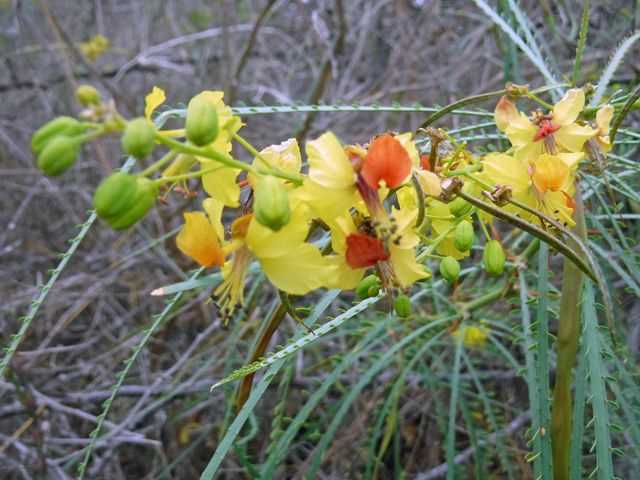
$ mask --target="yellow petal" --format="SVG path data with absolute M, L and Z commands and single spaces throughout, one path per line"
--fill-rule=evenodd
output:
M 585 101 L 584 91 L 581 89 L 570 89 L 564 96 L 553 108 L 552 116 L 553 124 L 560 126 L 566 126 L 575 122 L 578 116 L 584 107 Z
M 348 265 L 344 256 L 342 255 L 331 255 L 324 257 L 329 269 L 324 286 L 331 289 L 350 290 L 354 289 L 363 277 L 366 270 L 365 268 L 354 269 Z
M 389 249 L 390 255 L 390 262 L 392 263 L 395 277 L 402 288 L 406 288 L 418 280 L 430 277 L 430 275 L 423 265 L 419 264 L 416 260 L 415 251 L 413 248 L 401 248 L 395 245 L 390 245 Z
M 184 212 L 185 223 L 178 235 L 176 239 L 176 243 L 179 249 L 186 255 L 190 257 L 202 266 L 209 267 L 223 264 L 224 258 L 215 230 L 203 212 Z
M 224 207 L 223 203 L 213 198 L 208 198 L 203 201 L 203 208 L 207 214 L 208 218 L 214 229 L 218 238 L 221 240 L 224 240 L 224 227 L 222 223 L 222 215 Z
M 609 134 L 610 127 L 610 123 L 614 114 L 614 109 L 612 105 L 608 104 L 602 107 L 597 111 L 596 116 L 596 124 L 598 128 L 598 135 L 605 136 Z
M 415 172 L 421 187 L 424 193 L 433 197 L 438 197 L 441 193 L 442 189 L 440 179 L 436 174 L 430 171 L 424 170 L 416 170 Z
M 276 232 L 262 225 L 257 221 L 251 221 L 247 233 L 245 241 L 254 255 L 260 259 L 271 258 L 275 258 L 287 255 L 294 249 L 305 242 L 308 233 L 310 216 L 305 205 L 300 205 L 292 214 L 289 223 Z
M 315 214 L 324 221 L 328 221 L 342 214 L 354 205 L 359 197 L 356 192 L 355 186 L 352 185 L 346 188 L 338 189 L 326 188 L 311 180 L 306 179 L 303 186 L 294 191 L 299 191 L 298 196 L 311 207 Z
M 571 152 L 578 152 L 582 150 L 585 142 L 596 135 L 597 131 L 587 126 L 581 126 L 575 123 L 560 128 L 557 132 L 554 133 L 554 137 L 557 144 L 563 148 Z
M 154 86 L 152 90 L 145 98 L 145 116 L 147 119 L 151 119 L 151 116 L 158 106 L 165 102 L 166 97 L 165 93 L 160 87 Z
M 516 159 L 522 162 L 527 165 L 534 161 L 538 156 L 545 152 L 545 145 L 543 141 L 538 141 L 536 142 L 532 142 L 525 145 L 515 151 L 514 156 Z
M 336 136 L 331 132 L 327 132 L 315 140 L 307 142 L 306 146 L 306 150 L 310 167 L 309 174 L 309 178 L 324 188 L 339 189 L 345 189 L 355 184 L 355 174 L 350 161 L 342 146 Z
M 506 97 L 501 97 L 496 106 L 494 113 L 494 118 L 498 129 L 504 132 L 513 123 L 517 121 L 520 115 L 514 103 Z
M 490 153 L 484 157 L 482 161 L 483 169 L 481 173 L 482 179 L 494 185 L 510 185 L 514 191 L 520 191 L 528 189 L 530 185 L 530 177 L 528 169 L 528 164 L 525 162 L 505 154 L 499 153 Z
M 204 190 L 212 197 L 229 207 L 239 207 L 239 202 L 240 188 L 235 181 L 241 170 L 225 166 L 222 166 L 214 171 L 213 171 L 202 176 L 201 179 Z M 215 162 L 209 161 L 202 161 L 203 168 L 208 168 L 213 166 Z
M 585 156 L 585 152 L 577 152 L 571 153 L 565 152 L 567 153 L 559 153 L 555 156 L 559 158 L 569 167 L 570 171 L 575 171 L 578 164 Z
M 537 128 L 523 113 L 519 113 L 517 116 L 513 117 L 504 131 L 512 145 L 517 148 L 530 144 L 533 140 L 537 132 Z
M 279 169 L 288 172 L 297 173 L 301 170 L 302 160 L 298 143 L 296 139 L 292 138 L 285 141 L 279 144 L 270 146 L 260 151 L 260 158 L 256 157 L 253 162 L 253 166 L 267 167 Z M 248 175 L 249 183 L 253 186 L 255 183 L 255 177 L 252 173 Z
M 293 248 L 284 255 L 278 257 L 264 258 L 259 258 L 263 271 L 269 279 L 278 289 L 294 295 L 302 295 L 323 286 L 332 270 L 325 259 L 317 248 L 310 244 L 305 243 Z

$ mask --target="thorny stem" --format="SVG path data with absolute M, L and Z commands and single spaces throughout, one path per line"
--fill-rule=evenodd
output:
M 558 480 L 565 480 L 569 478 L 572 422 L 572 398 L 571 394 L 572 378 L 572 373 L 576 358 L 580 333 L 580 294 L 583 281 L 583 274 L 574 264 L 565 258 L 563 268 L 563 277 L 557 337 L 557 362 L 555 382 L 553 393 L 551 426 L 554 478 Z M 576 233 L 581 239 L 586 240 L 586 229 L 583 203 L 579 190 L 576 190 Z

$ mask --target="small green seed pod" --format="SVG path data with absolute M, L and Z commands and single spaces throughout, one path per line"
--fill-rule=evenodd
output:
M 356 287 L 355 291 L 357 296 L 361 299 L 365 299 L 377 295 L 379 291 L 380 287 L 380 281 L 377 276 L 372 274 L 367 276 L 362 279 Z
M 460 274 L 460 264 L 455 258 L 451 256 L 446 256 L 440 263 L 439 269 L 442 276 L 447 282 L 451 283 L 455 282 L 458 278 Z
M 454 234 L 454 244 L 455 248 L 461 252 L 465 252 L 469 250 L 472 246 L 475 240 L 475 236 L 474 232 L 473 225 L 470 221 L 466 220 L 462 220 L 457 224 Z
M 398 317 L 403 318 L 409 317 L 412 312 L 412 308 L 411 301 L 409 297 L 403 294 L 397 296 L 394 303 L 394 309 Z
M 204 146 L 214 141 L 217 137 L 219 128 L 218 123 L 218 117 L 214 106 L 205 93 L 201 93 L 192 98 L 189 103 L 187 109 L 187 114 L 185 126 L 187 139 L 192 143 L 198 146 Z
M 149 155 L 153 150 L 155 146 L 155 128 L 152 122 L 143 117 L 139 117 L 127 123 L 121 141 L 121 145 L 124 152 L 138 159 L 141 159 Z
M 99 91 L 94 87 L 90 85 L 85 84 L 78 87 L 75 92 L 76 98 L 81 105 L 86 107 L 94 105 L 99 105 L 101 101 L 101 97 Z
M 123 230 L 133 225 L 143 218 L 154 205 L 157 195 L 157 188 L 151 180 L 144 178 L 138 178 L 137 183 L 136 194 L 128 209 L 116 217 L 112 217 L 106 220 L 114 230 Z
M 34 154 L 38 156 L 49 142 L 55 137 L 63 135 L 69 137 L 73 137 L 86 131 L 89 127 L 83 124 L 74 118 L 66 116 L 60 116 L 48 122 L 41 127 L 32 135 L 31 142 L 31 147 Z
M 457 197 L 448 204 L 450 212 L 456 217 L 461 217 L 469 214 L 472 210 L 473 206 L 461 197 Z
M 496 240 L 487 241 L 483 255 L 483 262 L 485 270 L 491 275 L 499 275 L 503 273 L 506 259 L 505 253 L 500 243 Z
M 77 158 L 80 148 L 81 143 L 76 139 L 64 135 L 60 136 L 56 136 L 48 142 L 38 156 L 37 161 L 37 166 L 46 176 L 56 176 L 61 174 L 73 165 Z
M 97 215 L 101 218 L 106 220 L 118 217 L 132 207 L 137 191 L 137 182 L 135 176 L 122 172 L 118 172 L 111 175 L 102 181 L 94 193 L 93 202 Z
M 258 222 L 274 231 L 278 231 L 289 222 L 291 215 L 287 191 L 281 181 L 274 177 L 269 175 L 261 177 L 255 189 L 253 206 L 255 217 Z

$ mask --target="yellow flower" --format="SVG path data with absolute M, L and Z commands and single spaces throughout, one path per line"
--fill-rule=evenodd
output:
M 485 346 L 488 335 L 486 328 L 471 325 L 472 326 L 464 326 L 459 328 L 452 333 L 453 337 L 462 342 L 465 347 L 470 348 L 481 348 Z
M 272 168 L 291 173 L 299 173 L 302 165 L 302 160 L 299 145 L 295 138 L 291 138 L 278 144 L 267 147 L 260 151 L 260 156 L 253 160 L 253 167 L 261 167 Z M 255 187 L 257 180 L 254 174 L 248 173 L 248 181 L 251 186 Z M 279 179 L 289 190 L 295 187 L 290 183 L 286 182 L 285 180 Z
M 235 220 L 231 227 L 232 239 L 227 250 L 232 253 L 231 259 L 225 263 L 222 269 L 223 282 L 214 293 L 218 296 L 220 306 L 226 315 L 230 314 L 238 304 L 243 304 L 243 293 L 247 269 L 253 259 L 258 260 L 263 271 L 272 284 L 281 290 L 294 295 L 303 295 L 326 284 L 331 268 L 316 246 L 305 242 L 309 226 L 309 213 L 306 206 L 300 205 L 293 211 L 291 221 L 277 232 L 263 226 L 249 213 Z
M 573 226 L 573 208 L 574 174 L 577 164 L 585 154 L 581 153 L 561 153 L 554 155 L 542 154 L 530 162 L 503 153 L 490 153 L 482 160 L 483 170 L 478 177 L 493 185 L 508 185 L 511 189 L 513 199 L 530 207 L 550 217 L 567 226 Z M 529 221 L 540 222 L 538 217 L 509 203 L 502 208 Z
M 87 42 L 80 42 L 80 49 L 83 54 L 88 60 L 92 62 L 98 59 L 102 55 L 109 49 L 111 45 L 109 39 L 102 35 L 98 34 L 89 39 Z
M 571 89 L 565 95 L 553 108 L 548 115 L 535 115 L 533 122 L 516 108 L 514 104 L 506 97 L 501 98 L 495 109 L 495 119 L 497 127 L 507 135 L 515 150 L 515 156 L 527 161 L 532 161 L 544 152 L 553 155 L 560 152 L 581 152 L 585 142 L 595 135 L 596 131 L 590 127 L 579 125 L 576 121 L 585 104 L 585 96 L 582 89 Z
M 402 288 L 406 288 L 418 280 L 429 277 L 429 273 L 416 259 L 415 248 L 420 241 L 414 227 L 418 210 L 396 209 L 392 213 L 387 226 L 377 229 L 372 226 L 370 218 L 360 219 L 358 227 L 350 214 L 346 213 L 330 221 L 332 236 L 332 247 L 335 254 L 326 257 L 334 269 L 327 279 L 327 287 L 348 290 L 356 287 L 368 268 L 375 267 L 381 275 L 383 283 L 387 288 L 396 285 Z

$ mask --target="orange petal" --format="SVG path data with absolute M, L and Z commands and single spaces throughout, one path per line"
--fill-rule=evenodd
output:
M 409 175 L 411 171 L 411 160 L 407 151 L 402 147 L 401 143 L 389 134 L 384 134 L 374 139 L 369 148 L 360 173 L 369 186 L 375 189 L 380 187 L 380 181 L 384 180 L 387 187 L 394 188 L 402 184 Z
M 532 180 L 535 186 L 540 193 L 544 193 L 548 191 L 558 191 L 564 186 L 569 174 L 569 168 L 564 161 L 557 157 L 545 154 L 543 154 L 534 161 L 532 165 L 533 169 L 532 176 Z
M 211 224 L 206 216 L 203 212 L 186 212 L 184 215 L 185 223 L 176 239 L 176 243 L 179 249 L 186 255 L 190 257 L 203 267 L 221 266 L 224 262 L 224 256 L 214 228 Z
M 379 239 L 365 234 L 356 233 L 347 236 L 346 241 L 347 245 L 346 254 L 346 261 L 351 268 L 363 268 L 375 265 L 379 261 L 389 260 L 390 254 L 385 250 L 383 242 Z

